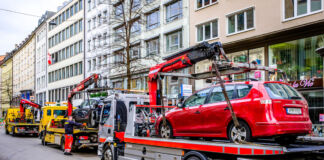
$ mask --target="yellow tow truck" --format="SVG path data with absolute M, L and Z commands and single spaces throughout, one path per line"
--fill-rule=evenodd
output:
M 65 131 L 64 127 L 64 124 L 67 119 L 66 115 L 68 107 L 66 106 L 57 106 L 53 105 L 55 106 L 46 106 L 42 108 L 42 114 L 43 112 L 40 122 L 40 128 L 39 126 L 40 138 L 42 141 L 43 146 L 48 144 L 48 143 L 60 145 L 63 151 L 65 143 L 64 138 Z M 76 128 L 75 127 L 73 136 L 74 140 L 73 142 L 72 149 L 77 149 L 91 147 L 97 147 L 98 143 L 98 139 L 97 132 L 98 134 L 98 129 L 92 128 Z M 47 102 L 47 104 L 53 104 L 56 102 Z M 73 107 L 74 110 L 77 107 Z
M 33 113 L 30 109 L 26 109 L 27 105 L 33 107 L 40 109 L 41 107 L 40 105 L 22 98 L 20 101 L 20 108 L 9 108 L 5 117 L 5 130 L 6 134 L 11 134 L 12 136 L 21 135 L 25 135 L 30 134 L 28 135 L 38 136 L 39 125 L 40 124 L 35 122 L 35 118 Z

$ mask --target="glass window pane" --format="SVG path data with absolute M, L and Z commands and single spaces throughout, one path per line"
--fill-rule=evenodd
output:
M 204 4 L 205 6 L 210 4 L 210 0 L 204 0 Z
M 322 6 L 322 0 L 311 0 L 311 12 L 319 10 L 321 10 Z
M 197 0 L 197 8 L 203 7 L 202 6 L 202 0 Z
M 285 0 L 285 16 L 286 20 L 288 18 L 294 17 L 294 0 Z
M 205 25 L 205 40 L 207 40 L 211 38 L 211 28 L 210 23 L 206 24 Z
M 234 33 L 235 31 L 235 15 L 228 17 L 228 33 L 231 34 L 229 33 Z
M 242 98 L 246 96 L 250 91 L 252 87 L 252 85 L 237 85 L 237 94 L 238 98 Z
M 247 19 L 247 29 L 253 28 L 254 26 L 254 13 L 253 15 L 254 10 L 253 9 L 249 9 L 251 10 L 246 11 Z
M 210 90 L 210 88 L 200 91 L 193 95 L 188 98 L 184 103 L 184 107 L 196 106 L 201 105 L 205 103 L 206 97 L 207 97 Z
M 237 14 L 237 31 L 240 31 L 244 30 L 244 12 Z
M 297 0 L 297 15 L 300 15 L 308 13 L 307 12 L 307 0 Z
M 199 26 L 197 28 L 197 41 L 203 41 L 203 25 Z
M 214 21 L 213 23 L 212 21 L 212 36 L 213 38 L 218 37 L 218 21 Z
M 224 95 L 222 91 L 222 88 L 219 86 L 218 86 L 214 88 L 207 103 L 215 103 L 225 101 L 225 99 Z M 225 86 L 225 89 L 227 93 L 228 97 L 230 100 L 234 98 L 233 95 L 234 97 L 234 85 L 229 85 Z

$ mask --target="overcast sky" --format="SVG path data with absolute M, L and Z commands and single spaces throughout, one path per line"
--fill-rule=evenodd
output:
M 4 55 L 6 52 L 10 52 L 14 47 L 15 44 L 19 44 L 24 39 L 37 27 L 39 17 L 28 16 L 20 14 L 14 13 L 9 12 L 1 10 L 2 9 L 11 10 L 25 13 L 40 16 L 44 14 L 46 10 L 52 11 L 56 12 L 58 6 L 62 5 L 65 0 L 0 0 L 0 55 Z

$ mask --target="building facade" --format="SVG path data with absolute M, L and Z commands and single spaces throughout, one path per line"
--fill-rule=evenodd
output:
M 36 49 L 35 62 L 36 62 L 35 67 L 35 86 L 36 102 L 44 106 L 45 102 L 46 102 L 47 88 L 47 25 L 46 20 L 56 13 L 52 12 L 46 11 L 46 13 L 40 18 L 38 22 L 38 26 L 35 31 L 36 37 L 35 45 Z
M 140 15 L 135 23 L 131 29 L 132 35 L 130 53 L 131 58 L 136 57 L 143 60 L 134 65 L 139 65 L 139 68 L 131 71 L 132 74 L 131 89 L 135 89 L 147 91 L 148 90 L 147 83 L 147 76 L 150 67 L 162 62 L 164 58 L 177 52 L 185 48 L 189 47 L 189 1 L 185 0 L 173 0 L 175 1 L 157 0 L 144 1 L 136 0 L 133 5 L 136 14 Z M 110 65 L 110 80 L 113 88 L 127 88 L 127 78 L 125 78 L 125 72 L 122 72 L 116 68 L 118 63 L 125 61 L 120 53 L 125 52 L 125 47 L 121 47 L 122 42 L 118 35 L 118 33 L 123 33 L 123 24 L 113 23 L 112 21 L 121 15 L 120 10 L 123 8 L 121 3 L 115 2 L 111 9 L 110 20 L 113 25 L 111 27 L 111 33 L 117 33 L 117 34 L 111 36 L 112 55 L 108 57 Z M 165 87 L 163 93 L 170 99 L 177 98 L 180 91 L 180 85 L 188 83 L 188 79 L 180 79 L 178 80 L 165 79 L 163 83 Z M 137 8 L 141 10 L 140 12 L 136 12 Z M 183 71 L 188 73 L 188 70 Z
M 12 72 L 13 74 L 12 66 L 13 68 L 12 62 L 13 62 L 12 60 L 13 52 L 6 53 L 6 56 L 3 61 L 2 61 L 0 66 L 1 68 L 1 108 L 1 114 L 4 115 L 9 107 L 11 106 L 13 98 L 13 87 L 12 83 L 13 79 Z
M 35 32 L 32 32 L 17 48 L 13 55 L 13 96 L 14 100 L 13 105 L 18 106 L 19 106 L 20 97 L 21 98 L 26 98 L 24 99 L 34 100 L 35 90 L 35 57 Z
M 2 90 L 2 74 L 0 74 L 0 90 Z M 2 106 L 0 102 L 0 117 L 4 116 L 2 114 Z M 0 64 L 1 64 L 5 57 L 5 54 L 4 56 L 0 56 Z M 0 73 L 2 73 L 2 70 L 0 66 Z M 1 93 L 0 95 L 0 101 L 1 99 Z
M 109 48 L 108 35 L 108 7 L 109 9 L 108 1 L 100 0 L 87 0 L 85 7 L 85 44 L 86 42 L 85 49 L 85 76 L 88 77 L 94 73 L 101 74 L 100 85 L 103 86 L 108 86 L 108 67 L 107 63 L 108 55 L 110 52 Z
M 225 51 L 230 59 L 235 62 L 250 62 L 255 61 L 261 65 L 272 66 L 283 70 L 287 73 L 289 82 L 306 98 L 309 104 L 309 111 L 311 119 L 314 125 L 314 135 L 323 135 L 318 131 L 323 130 L 320 118 L 324 114 L 323 75 L 323 60 L 315 52 L 316 49 L 324 46 L 324 23 L 323 0 L 307 0 L 301 1 L 293 0 L 289 1 L 285 0 L 274 0 L 270 1 L 264 0 L 255 1 L 243 0 L 233 3 L 232 1 L 210 0 L 205 1 L 201 0 L 190 0 L 190 45 L 192 46 L 204 41 L 212 42 L 219 41 L 223 43 Z M 254 72 L 252 73 L 244 74 L 233 76 L 234 79 L 238 79 L 250 77 L 265 80 L 271 80 L 271 76 L 262 72 L 260 76 Z M 199 72 L 208 71 L 211 64 L 207 61 L 195 65 L 195 72 Z M 199 89 L 210 85 L 202 81 L 195 81 L 195 89 Z
M 79 83 L 84 79 L 84 11 L 83 7 L 85 2 L 82 0 L 73 0 L 66 3 L 64 3 L 55 14 L 51 18 L 47 20 L 48 31 L 47 35 L 48 41 L 48 51 L 51 56 L 51 64 L 49 65 L 47 70 L 48 74 L 48 101 L 66 101 L 69 92 Z M 75 95 L 74 105 L 78 105 L 82 100 L 82 95 Z

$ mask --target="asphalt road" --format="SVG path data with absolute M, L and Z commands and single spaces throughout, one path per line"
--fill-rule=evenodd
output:
M 0 127 L 0 160 L 91 160 L 97 160 L 101 159 L 96 155 L 96 150 L 82 150 L 77 152 L 70 156 L 63 155 L 63 153 L 58 146 L 54 145 L 49 145 L 45 146 L 41 145 L 41 141 L 39 138 L 23 136 L 15 137 L 10 136 L 12 135 L 6 135 L 3 127 Z

